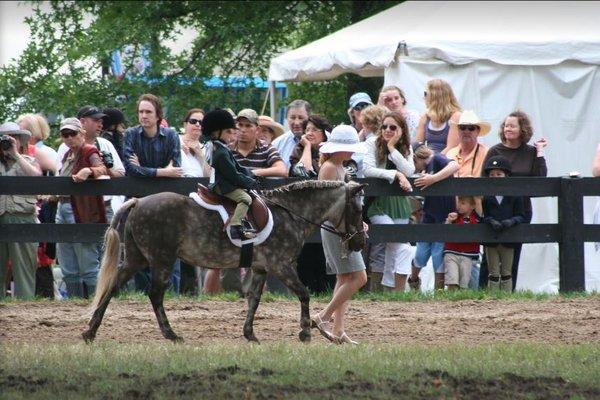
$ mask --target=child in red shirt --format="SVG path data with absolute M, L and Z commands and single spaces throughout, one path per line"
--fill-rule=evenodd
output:
M 445 283 L 449 290 L 464 289 L 468 288 L 471 275 L 471 270 L 473 261 L 479 258 L 480 243 L 472 243 L 445 243 L 444 248 Z M 481 217 L 475 212 L 476 204 L 475 198 L 471 196 L 459 196 L 457 199 L 457 211 L 449 213 L 445 223 L 450 224 L 476 224 L 481 222 Z

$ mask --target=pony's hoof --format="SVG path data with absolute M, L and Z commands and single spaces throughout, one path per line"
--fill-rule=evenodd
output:
M 90 344 L 94 341 L 95 337 L 96 336 L 89 331 L 85 331 L 82 335 L 82 337 L 85 342 L 85 343 Z
M 166 333 L 165 338 L 173 342 L 174 343 L 183 343 L 184 341 L 184 339 L 180 336 L 177 335 L 173 333 L 169 334 L 167 334 Z
M 175 335 L 174 337 L 170 339 L 173 343 L 183 343 L 184 341 L 183 337 Z
M 301 342 L 308 343 L 311 341 L 311 335 L 310 331 L 305 331 L 303 330 L 299 332 L 299 338 Z
M 260 344 L 260 342 L 253 333 L 249 335 L 245 335 L 246 339 L 250 342 L 253 343 Z

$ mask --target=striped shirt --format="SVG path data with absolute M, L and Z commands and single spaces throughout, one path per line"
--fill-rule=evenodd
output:
M 237 149 L 237 145 L 232 146 L 231 150 L 235 159 L 241 166 L 253 169 L 258 169 L 271 167 L 276 161 L 282 161 L 278 151 L 273 145 L 267 144 L 261 140 L 257 140 L 255 148 L 246 156 L 242 155 Z

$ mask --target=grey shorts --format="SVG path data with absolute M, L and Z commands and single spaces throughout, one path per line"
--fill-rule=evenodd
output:
M 321 228 L 321 233 L 323 248 L 326 259 L 326 273 L 332 275 L 350 273 L 365 270 L 365 266 L 363 258 L 360 252 L 348 252 L 346 257 L 341 257 L 345 252 L 342 247 L 340 237 Z
M 470 257 L 462 255 L 450 253 L 446 253 L 444 256 L 445 278 L 445 285 L 458 285 L 462 288 L 468 289 L 471 275 L 471 270 L 473 263 L 473 259 Z

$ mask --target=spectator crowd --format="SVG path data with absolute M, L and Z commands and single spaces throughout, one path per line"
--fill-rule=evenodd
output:
M 518 109 L 506 116 L 498 129 L 499 143 L 489 149 L 478 140 L 491 131 L 491 126 L 470 110 L 463 110 L 448 83 L 440 79 L 431 79 L 422 94 L 427 111 L 421 115 L 409 106 L 402 90 L 395 86 L 383 86 L 376 103 L 367 93 L 359 92 L 349 98 L 348 116 L 364 150 L 339 161 L 348 179 L 367 177 L 381 179 L 411 193 L 413 186 L 424 189 L 444 180 L 466 177 L 546 176 L 545 138 L 533 140 L 534 133 L 528 115 Z M 182 114 L 181 127 L 169 127 L 164 118 L 162 103 L 156 95 L 144 94 L 137 101 L 137 124 L 129 127 L 121 110 L 88 105 L 61 121 L 59 130 L 62 143 L 57 151 L 43 142 L 51 134 L 47 120 L 41 114 L 27 114 L 0 126 L 0 176 L 70 176 L 74 182 L 130 176 L 145 178 L 209 177 L 214 174 L 212 163 L 215 146 L 203 125 L 205 111 L 194 107 Z M 367 290 L 418 290 L 421 285 L 420 271 L 431 260 L 435 274 L 435 290 L 456 290 L 465 288 L 513 291 L 516 283 L 521 249 L 521 244 L 416 242 L 416 252 L 409 243 L 393 242 L 368 245 L 363 254 L 370 282 Z M 293 100 L 287 107 L 287 127 L 251 109 L 243 109 L 236 113 L 226 108 L 236 122 L 226 145 L 238 164 L 251 170 L 253 176 L 269 178 L 294 177 L 317 179 L 324 161 L 320 149 L 330 140 L 334 127 L 324 116 L 314 113 L 308 100 Z M 66 296 L 89 297 L 94 293 L 102 251 L 102 243 L 0 243 L 0 300 L 7 295 L 8 288 L 14 297 L 57 296 L 52 266 L 59 265 Z M 451 197 L 380 196 L 363 198 L 364 219 L 370 224 L 487 224 L 496 232 L 531 221 L 533 213 L 530 198 L 509 196 Z M 123 199 L 119 196 L 46 196 L 0 195 L 0 223 L 108 223 Z M 223 290 L 242 292 L 249 275 L 242 270 L 204 270 L 201 265 L 190 265 L 177 260 L 171 279 L 171 291 L 182 294 L 217 293 Z M 305 244 L 298 260 L 298 274 L 312 292 L 322 292 L 333 288 L 336 281 L 326 275 L 326 264 L 322 243 Z M 149 266 L 126 285 L 128 289 L 148 292 L 151 273 Z M 268 277 L 267 288 L 272 291 L 286 293 L 288 289 L 273 277 Z

